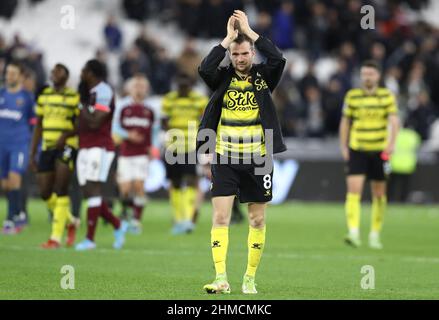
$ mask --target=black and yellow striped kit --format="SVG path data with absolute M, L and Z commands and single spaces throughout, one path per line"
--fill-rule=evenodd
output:
M 255 98 L 253 85 L 250 77 L 241 77 L 235 74 L 232 79 L 228 88 L 224 95 L 220 120 L 218 124 L 217 133 L 216 152 L 222 155 L 240 159 L 249 158 L 256 156 L 264 156 L 266 153 L 263 128 L 261 124 L 260 117 L 259 107 Z
M 354 150 L 372 152 L 382 151 L 387 147 L 388 141 L 388 115 L 397 113 L 398 109 L 395 97 L 387 88 L 378 88 L 374 93 L 370 94 L 366 93 L 363 89 L 356 88 L 348 91 L 346 95 L 343 110 L 343 115 L 352 121 L 350 130 L 349 143 L 349 147 Z
M 64 88 L 62 91 L 58 92 L 52 87 L 46 87 L 38 97 L 36 108 L 36 115 L 42 118 L 42 150 L 44 151 L 55 147 L 57 140 L 59 139 L 63 132 L 74 130 L 75 123 L 75 119 L 79 114 L 80 111 L 78 107 L 79 101 L 79 94 L 74 90 L 70 88 Z M 74 136 L 66 139 L 66 144 L 74 148 L 78 148 L 78 137 Z

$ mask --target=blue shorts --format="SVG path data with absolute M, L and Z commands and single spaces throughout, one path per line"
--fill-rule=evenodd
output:
M 0 178 L 4 179 L 8 176 L 9 172 L 14 172 L 23 175 L 27 169 L 29 161 L 29 146 L 26 142 L 25 144 L 7 145 L 0 145 Z

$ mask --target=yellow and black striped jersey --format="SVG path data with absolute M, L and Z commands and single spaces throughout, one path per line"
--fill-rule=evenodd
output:
M 235 158 L 251 158 L 254 156 L 262 156 L 266 154 L 263 129 L 260 119 L 259 107 L 256 101 L 250 77 L 241 77 L 235 74 L 232 79 L 228 88 L 224 95 L 220 120 L 217 129 L 216 153 Z
M 398 110 L 396 99 L 389 89 L 380 87 L 372 94 L 366 93 L 363 89 L 359 88 L 351 89 L 346 93 L 343 110 L 343 115 L 351 120 L 349 140 L 349 147 L 354 150 L 361 151 L 382 151 L 387 147 L 388 139 L 388 116 L 391 114 L 396 114 Z
M 186 153 L 195 151 L 196 145 L 196 137 L 200 119 L 208 102 L 208 97 L 205 96 L 195 91 L 191 91 L 187 96 L 180 96 L 177 91 L 173 91 L 165 95 L 162 102 L 162 113 L 168 120 L 168 131 L 168 136 L 166 140 L 166 146 L 173 144 L 178 153 Z M 177 134 L 174 129 L 178 129 L 181 134 Z
M 80 111 L 78 107 L 79 101 L 79 94 L 74 90 L 70 88 L 65 88 L 60 92 L 56 92 L 54 88 L 50 87 L 46 87 L 38 97 L 36 108 L 36 115 L 42 118 L 42 150 L 46 150 L 55 147 L 57 140 L 59 139 L 63 132 L 74 130 L 75 122 L 75 118 L 79 115 Z M 66 143 L 74 148 L 78 147 L 78 136 L 74 136 L 67 139 Z

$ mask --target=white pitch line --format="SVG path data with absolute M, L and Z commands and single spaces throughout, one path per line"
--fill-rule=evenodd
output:
M 285 253 L 280 253 L 274 254 L 267 252 L 263 254 L 266 257 L 281 259 L 296 259 L 301 260 L 305 259 L 318 260 L 338 260 L 343 259 L 364 261 L 365 260 L 383 259 L 395 260 L 418 263 L 428 263 L 439 264 L 439 257 L 425 257 L 403 256 L 388 255 L 384 256 L 358 256 L 336 255 L 330 254 L 326 255 L 322 254 L 307 254 Z M 105 248 L 97 248 L 92 251 L 99 254 L 114 254 L 133 253 L 149 255 L 166 256 L 175 256 L 176 252 L 175 251 L 144 249 L 137 250 L 129 249 L 125 249 L 117 250 Z M 41 251 L 46 250 L 36 247 L 32 247 L 13 245 L 0 245 L 0 248 L 21 251 Z M 192 256 L 196 255 L 201 256 L 208 254 L 208 250 L 204 251 L 198 251 L 180 250 L 177 254 L 187 256 Z M 59 248 L 57 251 L 81 254 L 73 249 Z M 247 252 L 233 252 L 233 255 L 247 255 Z

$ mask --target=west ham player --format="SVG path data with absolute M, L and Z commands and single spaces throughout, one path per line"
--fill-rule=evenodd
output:
M 106 68 L 102 63 L 96 60 L 89 60 L 82 69 L 80 86 L 79 90 L 81 97 L 81 110 L 79 120 L 79 151 L 77 161 L 77 168 L 78 182 L 83 188 L 84 195 L 88 202 L 87 219 L 87 234 L 86 239 L 76 245 L 76 250 L 90 250 L 96 247 L 94 240 L 96 225 L 99 215 L 113 225 L 115 238 L 113 246 L 117 250 L 123 246 L 125 239 L 125 234 L 128 228 L 128 223 L 115 217 L 104 200 L 102 188 L 108 177 L 109 170 L 115 154 L 115 148 L 111 134 L 111 125 L 114 109 L 114 96 L 111 87 L 104 81 L 106 77 Z
M 148 168 L 148 155 L 150 151 L 152 126 L 154 121 L 154 116 L 153 112 L 145 103 L 145 99 L 149 90 L 149 82 L 144 76 L 138 75 L 130 80 L 128 88 L 130 96 L 117 106 L 115 116 L 113 122 L 113 134 L 123 139 L 119 151 L 117 174 L 117 178 L 123 209 L 126 213 L 126 207 L 132 203 L 134 211 L 134 216 L 131 221 L 130 232 L 137 233 L 141 233 L 141 220 L 142 214 L 146 201 L 144 190 L 144 181 L 146 180 Z
M 33 110 L 34 104 L 34 98 L 32 93 L 22 88 L 23 74 L 23 67 L 17 63 L 9 63 L 6 69 L 6 87 L 0 89 L 0 176 L 2 189 L 6 191 L 8 206 L 8 211 L 6 220 L 4 221 L 3 232 L 9 234 L 16 233 L 19 229 L 16 222 L 20 209 L 20 191 L 22 180 L 22 176 L 28 165 L 29 144 L 31 137 L 31 127 L 36 121 L 35 115 Z

